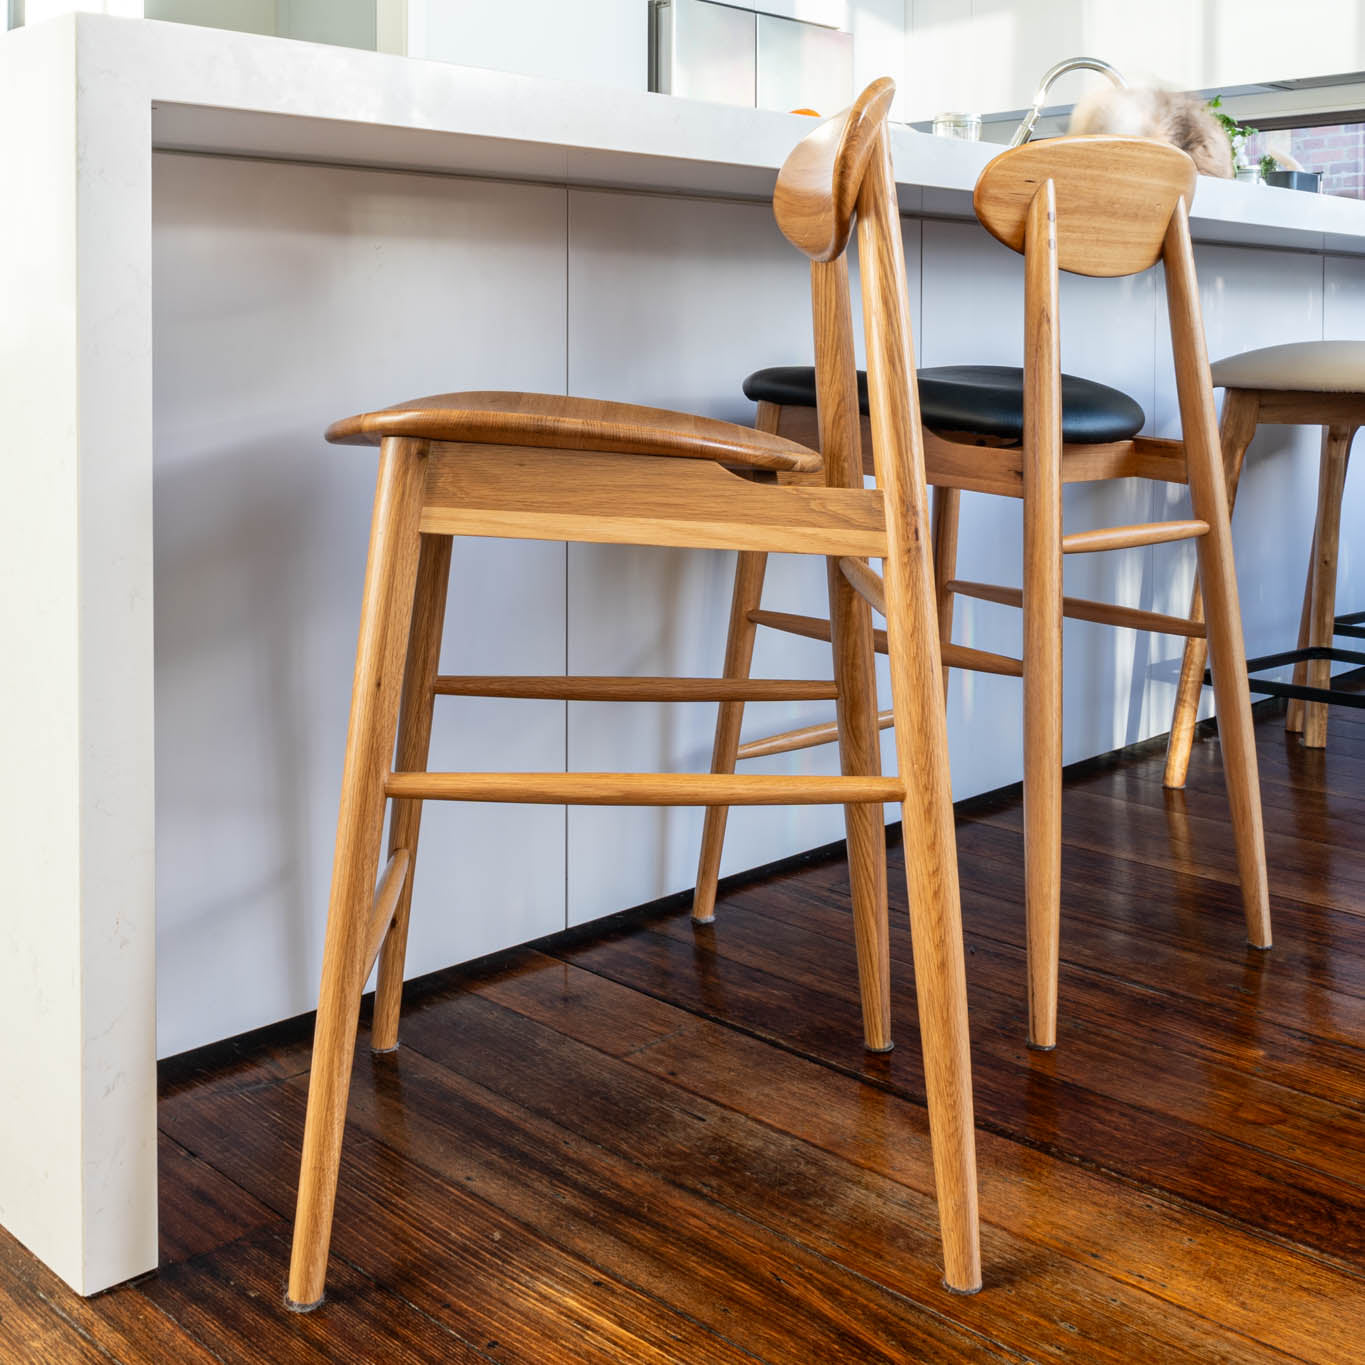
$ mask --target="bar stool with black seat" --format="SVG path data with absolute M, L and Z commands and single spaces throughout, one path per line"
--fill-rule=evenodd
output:
M 1296 648 L 1249 661 L 1252 691 L 1287 698 L 1286 730 L 1301 733 L 1305 747 L 1325 747 L 1329 703 L 1365 707 L 1365 694 L 1330 687 L 1332 662 L 1365 665 L 1365 653 L 1335 648 L 1334 636 L 1365 638 L 1365 612 L 1336 617 L 1335 608 L 1341 506 L 1351 444 L 1358 429 L 1365 424 L 1365 341 L 1337 340 L 1283 344 L 1227 357 L 1211 367 L 1214 385 L 1225 389 L 1220 433 L 1230 513 L 1234 503 L 1247 450 L 1259 424 L 1321 425 L 1323 430 L 1316 512 Z M 1165 785 L 1177 789 L 1185 784 L 1205 669 L 1204 641 L 1195 636 L 1186 642 L 1168 745 Z M 1254 676 L 1292 663 L 1295 669 L 1289 684 Z M 1202 617 L 1203 599 L 1196 583 L 1191 616 Z
M 329 429 L 330 441 L 380 446 L 378 480 L 364 591 L 303 1149 L 288 1296 L 298 1310 L 315 1307 L 323 1295 L 361 990 L 377 957 L 380 963 L 372 1042 L 381 1053 L 396 1046 L 407 924 L 422 802 L 428 799 L 600 804 L 841 803 L 847 812 L 858 920 L 886 928 L 886 881 L 881 804 L 902 802 L 927 1099 L 947 1285 L 965 1293 L 981 1284 L 964 966 L 946 736 L 942 709 L 917 704 L 937 688 L 940 665 L 927 534 L 928 516 L 898 213 L 885 122 L 895 85 L 884 79 L 795 148 L 779 177 L 773 208 L 785 236 L 811 259 L 824 458 L 804 446 L 748 428 L 654 409 L 536 394 L 472 393 L 442 395 L 352 417 Z M 693 678 L 439 677 L 436 672 L 452 537 L 457 535 L 802 552 L 828 557 L 834 642 L 834 680 L 786 682 Z M 835 698 L 846 774 L 835 778 L 622 773 L 442 773 L 425 771 L 434 697 L 447 694 L 599 700 Z M 880 774 L 870 609 L 846 575 L 867 572 L 868 558 L 881 558 L 900 777 Z M 877 487 L 862 486 L 846 245 L 857 219 Z M 393 801 L 388 864 L 379 869 L 384 810 Z M 803 474 L 813 479 L 786 487 L 772 476 Z
M 1270 932 L 1263 831 L 1246 670 L 1215 413 L 1186 218 L 1196 173 L 1186 154 L 1156 141 L 1076 136 L 1026 145 L 993 159 L 978 180 L 973 205 L 991 234 L 1026 256 L 1026 349 L 1023 369 L 962 366 L 920 373 L 927 476 L 935 488 L 933 530 L 941 651 L 945 666 L 1022 676 L 1024 695 L 1024 790 L 1029 1043 L 1038 1049 L 1055 1046 L 1060 912 L 1062 618 L 1204 638 L 1204 622 L 1062 595 L 1063 556 L 1194 538 L 1206 595 L 1217 602 L 1208 625 L 1248 938 L 1268 948 Z M 1119 391 L 1060 373 L 1057 324 L 1057 271 L 1123 277 L 1162 261 L 1166 272 L 1183 441 L 1138 437 L 1144 419 L 1140 406 Z M 1062 533 L 1061 485 L 1131 476 L 1190 484 L 1194 516 L 1180 521 Z M 1023 502 L 1024 550 L 1022 588 L 967 582 L 955 578 L 959 500 L 963 490 L 1001 494 Z M 827 639 L 829 624 L 818 618 L 763 611 L 761 603 L 764 558 L 751 554 L 739 557 L 725 660 L 727 676 L 748 675 L 756 625 Z M 953 601 L 959 595 L 1023 608 L 1023 660 L 952 644 Z M 759 401 L 758 426 L 777 433 L 811 432 L 809 370 L 760 371 L 748 389 Z M 733 772 L 736 761 L 829 741 L 834 727 L 818 726 L 740 744 L 742 702 L 730 701 L 719 709 L 712 771 Z M 693 918 L 704 924 L 713 918 L 726 812 L 711 807 L 703 834 Z

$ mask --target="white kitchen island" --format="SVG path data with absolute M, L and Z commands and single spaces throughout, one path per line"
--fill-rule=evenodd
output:
M 0 36 L 3 498 L 0 502 L 0 625 L 5 643 L 0 758 L 5 889 L 0 924 L 10 1044 L 0 1062 L 0 1221 L 77 1288 L 89 1293 L 156 1266 L 155 1058 L 311 1009 L 314 1002 L 373 469 L 371 452 L 323 445 L 326 422 L 353 411 L 448 388 L 524 388 L 657 403 L 748 420 L 739 382 L 752 368 L 810 360 L 806 267 L 777 234 L 766 204 L 779 164 L 809 123 L 797 118 L 154 22 L 72 16 Z M 457 549 L 444 666 L 447 671 L 700 673 L 719 668 L 732 560 L 720 554 L 506 543 Z M 446 806 L 427 817 L 408 966 L 422 973 L 690 886 L 700 812 Z M 1365 336 L 1365 205 L 1207 181 L 1192 209 L 1211 354 L 1324 336 Z M 970 187 L 993 150 L 894 131 L 920 362 L 1019 363 L 1022 265 L 970 221 Z M 479 768 L 706 767 L 713 709 L 449 700 L 438 713 L 434 765 Z M 1253 653 L 1293 641 L 1312 518 L 1317 435 L 1273 428 L 1253 446 L 1235 525 L 1248 638 Z M 1062 293 L 1064 366 L 1132 393 L 1158 435 L 1173 432 L 1175 407 L 1160 280 L 1149 274 L 1124 282 L 1067 279 Z M 1077 760 L 1166 729 L 1180 643 L 1068 622 L 1066 757 Z M 1019 777 L 1017 682 L 955 674 L 949 702 L 956 793 L 964 797 Z M 1193 563 L 1186 547 L 1158 547 L 1073 565 L 1072 590 L 1157 610 L 1184 611 Z M 839 810 L 736 811 L 725 866 L 738 871 L 842 836 Z M 1018 507 L 969 495 L 962 520 L 962 575 L 1018 581 Z M 1068 525 L 1145 520 L 1184 491 L 1120 485 L 1068 490 Z M 822 600 L 823 567 L 779 561 L 770 573 L 768 606 L 809 611 Z M 1010 651 L 1019 627 L 1008 610 L 961 601 L 958 640 Z M 779 636 L 760 641 L 759 670 L 818 677 L 822 647 Z M 754 732 L 816 720 L 815 708 L 772 706 L 749 718 Z M 1346 539 L 1340 602 L 1351 610 L 1356 571 Z M 816 749 L 769 762 L 822 768 L 833 752 Z

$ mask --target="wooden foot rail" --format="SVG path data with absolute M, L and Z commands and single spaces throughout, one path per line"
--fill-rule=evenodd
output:
M 404 887 L 411 863 L 410 851 L 406 849 L 398 849 L 393 852 L 379 880 L 373 899 L 367 931 L 364 978 L 368 979 L 391 924 Z
M 1112 527 L 1073 533 L 1062 537 L 1062 553 L 1089 553 L 1157 544 L 1206 536 L 1209 530 L 1208 522 L 1200 520 L 1183 520 L 1126 526 Z
M 848 581 L 861 596 L 883 617 L 887 615 L 884 584 L 881 576 L 869 567 L 864 561 L 849 557 L 844 557 L 839 560 L 840 570 Z
M 1206 632 L 1205 623 L 1180 617 L 1086 599 L 1063 597 L 1063 615 L 1068 618 L 1158 633 L 1203 638 Z M 1019 608 L 1023 602 L 1021 589 L 964 581 L 954 580 L 948 584 L 948 591 L 958 595 Z
M 740 745 L 735 755 L 739 759 L 755 758 L 789 752 L 837 741 L 838 737 L 837 721 L 789 731 Z M 878 730 L 890 729 L 894 723 L 894 713 L 890 710 L 878 712 Z
M 606 676 L 473 675 L 467 676 L 439 676 L 433 689 L 437 695 L 581 701 L 643 701 L 666 702 L 715 701 L 801 701 L 837 699 L 838 692 L 833 680 L 776 680 L 745 678 L 693 678 Z
M 749 612 L 746 617 L 750 623 L 787 633 L 828 643 L 832 640 L 829 619 L 758 609 Z M 884 655 L 887 651 L 887 639 L 885 630 L 873 629 L 875 651 Z
M 946 642 L 941 647 L 942 661 L 945 667 L 1010 676 L 1022 676 L 1022 661 L 1011 657 Z M 829 642 L 832 636 L 828 619 L 760 610 L 748 612 L 749 622 L 799 636 Z M 885 630 L 873 630 L 874 648 L 877 653 L 887 654 L 887 639 Z M 811 747 L 806 744 L 793 747 Z M 741 750 L 740 757 L 746 756 Z
M 904 800 L 905 788 L 899 777 L 734 775 L 706 773 L 500 773 L 394 772 L 386 779 L 385 794 L 398 798 L 520 803 L 622 806 L 699 806 L 881 803 Z
M 1016 658 L 952 643 L 944 643 L 941 647 L 941 659 L 945 668 L 988 673 L 1004 676 L 1022 677 L 1022 661 Z

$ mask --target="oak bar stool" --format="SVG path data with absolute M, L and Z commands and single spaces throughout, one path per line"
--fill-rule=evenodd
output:
M 1291 684 L 1252 678 L 1252 691 L 1289 698 L 1285 729 L 1301 733 L 1306 747 L 1325 747 L 1328 703 L 1365 707 L 1365 695 L 1330 687 L 1332 661 L 1365 664 L 1365 653 L 1333 648 L 1334 635 L 1365 636 L 1361 612 L 1337 619 L 1335 604 L 1341 505 L 1351 443 L 1357 430 L 1365 424 L 1365 341 L 1305 341 L 1259 349 L 1223 359 L 1212 367 L 1213 383 L 1226 389 L 1220 430 L 1230 512 L 1234 503 L 1245 455 L 1259 424 L 1310 424 L 1324 427 L 1316 515 L 1296 649 L 1249 661 L 1251 674 L 1294 663 Z M 1205 666 L 1204 641 L 1193 637 L 1186 642 L 1168 746 L 1165 786 L 1177 788 L 1185 784 Z M 1202 617 L 1203 601 L 1196 583 L 1191 616 Z
M 376 957 L 381 962 L 372 1043 L 380 1052 L 395 1047 L 413 864 L 423 799 L 603 804 L 842 803 L 846 808 L 857 919 L 872 938 L 859 953 L 875 966 L 886 957 L 886 876 L 881 803 L 902 801 L 927 1098 L 947 1285 L 968 1293 L 981 1285 L 964 964 L 945 721 L 940 707 L 919 704 L 937 689 L 940 668 L 924 480 L 898 212 L 885 122 L 895 85 L 883 79 L 795 148 L 779 177 L 773 208 L 784 235 L 810 258 L 824 459 L 806 447 L 749 428 L 647 408 L 542 395 L 478 393 L 444 395 L 346 419 L 328 430 L 333 442 L 380 444 L 379 473 L 365 583 L 287 1297 L 301 1311 L 322 1301 L 361 992 Z M 453 535 L 803 552 L 828 557 L 834 648 L 834 681 L 437 676 L 440 628 Z M 845 774 L 834 778 L 618 773 L 434 773 L 425 771 L 435 694 L 647 700 L 834 698 Z M 871 574 L 868 558 L 885 559 L 884 594 L 900 778 L 880 775 L 870 611 L 852 581 Z M 857 217 L 877 488 L 863 488 L 846 249 Z M 388 864 L 379 872 L 381 835 L 387 801 L 393 801 Z M 803 474 L 816 479 L 785 486 L 773 477 Z
M 933 530 L 942 657 L 946 666 L 1022 676 L 1024 695 L 1024 785 L 1029 1041 L 1037 1049 L 1055 1046 L 1060 915 L 1062 630 L 1063 617 L 1203 639 L 1204 622 L 1061 595 L 1063 556 L 1193 538 L 1197 542 L 1200 580 L 1213 604 L 1209 633 L 1248 937 L 1260 947 L 1271 943 L 1264 841 L 1246 667 L 1216 421 L 1187 220 L 1196 174 L 1189 157 L 1170 146 L 1148 140 L 1085 136 L 1040 141 L 1001 154 L 984 169 L 973 196 L 977 216 L 993 235 L 1025 256 L 1026 347 L 1022 372 L 973 367 L 922 372 L 922 412 L 932 428 L 923 434 L 928 479 L 935 487 Z M 1184 441 L 1140 437 L 1141 409 L 1112 402 L 1112 390 L 1061 376 L 1057 324 L 1057 271 L 1113 277 L 1138 273 L 1159 261 L 1165 272 Z M 1194 506 L 1191 520 L 1062 533 L 1061 484 L 1129 477 L 1189 483 Z M 959 500 L 963 489 L 1023 499 L 1024 555 L 1022 590 L 955 579 Z M 757 625 L 821 637 L 828 624 L 761 610 L 762 564 L 754 555 L 740 556 L 724 671 L 746 677 Z M 1024 658 L 1019 660 L 951 643 L 953 601 L 959 595 L 1024 608 Z M 712 771 L 733 772 L 735 760 L 825 742 L 834 736 L 829 726 L 739 744 L 741 706 L 730 702 L 718 717 Z M 724 813 L 708 810 L 693 915 L 704 923 L 713 916 Z M 778 398 L 800 396 L 796 386 L 769 391 L 758 422 L 777 431 L 800 429 Z

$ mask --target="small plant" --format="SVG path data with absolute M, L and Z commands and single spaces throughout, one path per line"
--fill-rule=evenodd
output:
M 1259 165 L 1262 179 L 1268 181 L 1269 176 L 1279 169 L 1279 163 L 1276 157 L 1272 154 L 1267 153 L 1260 158 Z
M 1221 96 L 1216 96 L 1208 102 L 1207 107 L 1223 128 L 1229 140 L 1235 166 L 1245 166 L 1244 155 L 1245 145 L 1248 139 L 1258 133 L 1258 129 L 1240 124 L 1233 118 L 1221 110 L 1222 102 Z

